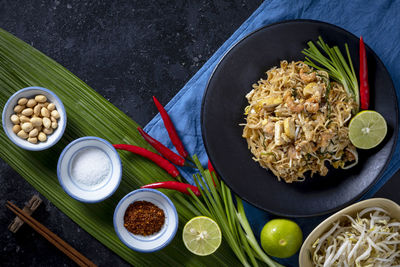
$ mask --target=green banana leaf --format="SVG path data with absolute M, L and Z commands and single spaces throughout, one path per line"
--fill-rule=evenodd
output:
M 48 150 L 37 152 L 23 150 L 12 143 L 1 128 L 0 135 L 0 156 L 5 161 L 44 196 L 85 230 L 132 265 L 137 266 L 237 266 L 239 263 L 227 244 L 223 242 L 217 252 L 207 257 L 202 257 L 191 254 L 185 247 L 181 239 L 182 226 L 191 218 L 197 214 L 195 209 L 187 198 L 176 192 L 166 192 L 175 204 L 180 218 L 180 225 L 176 237 L 166 248 L 154 253 L 140 253 L 133 251 L 124 245 L 115 234 L 113 226 L 113 212 L 118 202 L 123 196 L 145 184 L 157 181 L 170 180 L 168 174 L 151 162 L 128 152 L 120 152 L 123 168 L 123 175 L 121 183 L 114 195 L 106 200 L 96 204 L 88 204 L 77 201 L 67 195 L 58 183 L 56 171 L 58 157 L 65 146 L 74 139 L 84 136 L 97 136 L 105 139 L 112 143 L 128 143 L 151 149 L 136 131 L 137 124 L 73 74 L 53 60 L 9 33 L 0 28 L 0 106 L 2 110 L 9 97 L 19 89 L 30 86 L 39 86 L 47 88 L 56 93 L 63 102 L 66 109 L 68 121 L 64 136 L 57 144 Z

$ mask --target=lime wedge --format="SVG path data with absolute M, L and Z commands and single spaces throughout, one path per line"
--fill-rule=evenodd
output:
M 208 217 L 203 216 L 199 216 L 193 218 L 187 222 L 183 230 L 183 241 L 187 249 L 191 252 L 195 254 L 200 256 L 204 256 L 209 255 L 216 251 L 220 245 L 222 240 L 222 236 L 221 231 L 218 225 L 215 221 Z
M 375 111 L 366 110 L 359 113 L 350 121 L 349 128 L 349 138 L 353 145 L 358 148 L 365 149 L 369 149 L 375 147 L 382 142 L 385 137 L 387 133 L 387 125 L 385 120 L 382 115 Z

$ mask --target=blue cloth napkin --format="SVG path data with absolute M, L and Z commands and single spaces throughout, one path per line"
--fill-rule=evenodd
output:
M 280 0 L 263 1 L 263 3 L 217 51 L 194 76 L 166 106 L 166 109 L 170 115 L 185 146 L 190 154 L 197 154 L 204 167 L 208 160 L 204 147 L 201 133 L 200 118 L 201 104 L 204 91 L 209 78 L 217 63 L 229 48 L 245 36 L 263 26 L 280 21 L 295 19 L 314 19 L 337 25 L 351 32 L 357 36 L 362 35 L 365 41 L 379 56 L 388 70 L 394 82 L 398 95 L 400 88 L 400 65 L 397 61 L 400 57 L 400 32 L 399 28 L 400 22 L 400 1 L 380 1 L 364 0 L 350 1 L 342 0 L 338 1 L 324 0 L 317 1 L 307 0 L 302 1 Z M 264 223 L 275 217 L 247 203 L 245 209 L 255 235 L 259 236 Z M 400 155 L 398 147 L 400 142 L 397 142 L 396 150 L 388 167 L 379 181 L 363 198 L 371 197 L 381 186 L 389 180 L 400 167 Z M 170 148 L 173 148 L 159 114 L 144 128 L 151 135 Z M 301 226 L 305 238 L 315 226 L 328 216 L 320 216 L 311 218 L 293 219 Z M 297 255 L 287 259 L 278 259 L 279 262 L 287 266 L 298 266 Z M 193 181 L 190 174 L 182 170 L 189 181 Z

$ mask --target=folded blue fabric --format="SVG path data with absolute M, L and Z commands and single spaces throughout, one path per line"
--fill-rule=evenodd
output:
M 400 22 L 400 1 L 367 1 L 363 0 L 351 1 L 340 0 L 340 1 L 321 0 L 311 1 L 272 0 L 264 2 L 218 50 L 197 73 L 165 107 L 170 115 L 185 146 L 190 154 L 196 154 L 205 167 L 208 159 L 205 151 L 201 133 L 200 116 L 202 97 L 210 76 L 217 63 L 229 48 L 245 36 L 263 26 L 280 21 L 295 19 L 314 19 L 337 25 L 351 32 L 357 36 L 362 35 L 365 41 L 376 53 L 381 59 L 388 70 L 394 82 L 398 95 L 400 88 L 400 65 L 396 61 L 400 56 L 400 32 L 399 28 Z M 248 203 L 245 207 L 250 223 L 257 237 L 265 222 L 275 216 L 258 209 Z M 400 154 L 398 149 L 400 142 L 397 142 L 396 150 L 389 165 L 377 184 L 363 197 L 366 198 L 371 197 L 383 184 L 387 182 L 400 167 Z M 173 146 L 163 125 L 161 118 L 158 114 L 144 129 L 172 150 Z M 305 238 L 311 230 L 327 216 L 319 216 L 310 218 L 294 219 L 301 226 Z M 297 255 L 290 258 L 277 260 L 287 266 L 298 266 Z M 185 178 L 193 182 L 191 174 L 182 169 Z

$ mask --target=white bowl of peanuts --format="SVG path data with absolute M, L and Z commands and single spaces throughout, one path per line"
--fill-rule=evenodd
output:
M 3 128 L 6 134 L 11 141 L 18 146 L 24 149 L 34 151 L 44 150 L 52 146 L 58 142 L 62 136 L 66 126 L 67 118 L 64 106 L 62 102 L 54 93 L 47 89 L 40 87 L 27 87 L 18 91 L 11 96 L 4 107 L 2 115 L 2 120 Z

